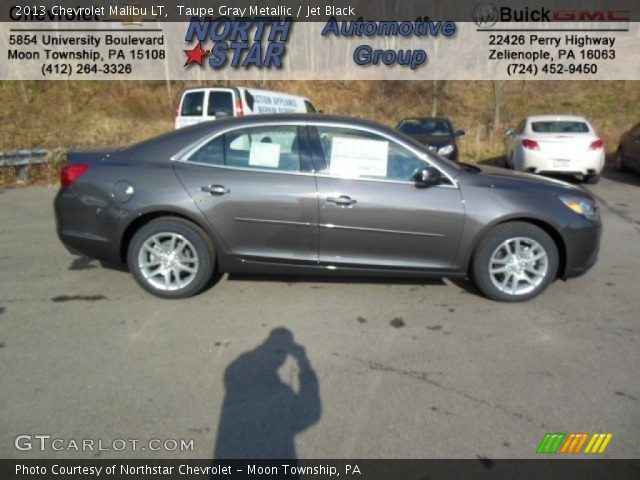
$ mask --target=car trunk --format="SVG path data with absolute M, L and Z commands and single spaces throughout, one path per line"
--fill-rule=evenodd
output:
M 560 162 L 565 161 L 568 163 L 572 161 L 576 161 L 582 158 L 589 152 L 590 146 L 597 138 L 590 134 L 577 135 L 557 134 L 538 134 L 530 139 L 537 142 L 540 152 L 551 158 Z

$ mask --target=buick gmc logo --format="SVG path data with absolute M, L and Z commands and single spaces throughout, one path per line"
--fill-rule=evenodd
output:
M 498 22 L 566 22 L 570 21 L 591 22 L 623 22 L 631 20 L 630 10 L 610 8 L 606 9 L 550 9 L 545 7 L 535 8 L 515 8 L 507 6 L 498 7 L 493 4 L 483 3 L 475 6 L 473 13 L 473 21 L 480 28 L 490 28 Z
M 498 9 L 495 5 L 486 3 L 482 3 L 475 6 L 473 14 L 473 18 L 474 22 L 478 27 L 483 28 L 489 28 L 493 26 L 498 21 L 499 17 L 499 13 Z

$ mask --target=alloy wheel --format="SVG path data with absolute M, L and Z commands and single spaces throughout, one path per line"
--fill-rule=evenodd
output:
M 138 254 L 138 264 L 143 278 L 156 289 L 167 291 L 173 291 L 183 289 L 192 283 L 198 271 L 199 261 L 196 249 L 183 235 L 171 232 L 163 232 L 152 235 L 145 240 Z
M 489 265 L 489 273 L 492 282 L 497 289 L 506 294 L 515 296 L 526 295 L 538 287 L 544 280 L 547 273 L 549 261 L 546 250 L 535 240 L 525 237 L 508 238 L 496 248 L 490 258 Z

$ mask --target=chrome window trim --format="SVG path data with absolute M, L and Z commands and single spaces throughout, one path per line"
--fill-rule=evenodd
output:
M 238 126 L 232 126 L 208 135 L 201 140 L 181 150 L 172 156 L 169 160 L 178 162 L 211 167 L 235 170 L 264 172 L 294 175 L 314 175 L 319 177 L 353 181 L 368 181 L 398 184 L 415 185 L 416 182 L 395 180 L 368 178 L 351 178 L 319 173 L 315 171 L 307 172 L 298 172 L 229 166 L 225 165 L 214 165 L 198 162 L 189 162 L 188 158 L 199 149 L 210 141 L 229 132 L 249 128 L 280 126 L 315 127 L 321 126 L 357 130 L 380 136 L 406 149 L 428 165 L 436 169 L 452 183 L 434 186 L 437 188 L 446 188 L 459 189 L 458 183 L 454 178 L 441 168 L 433 163 L 427 154 L 416 149 L 411 145 L 405 143 L 400 139 L 393 138 L 385 132 L 370 128 L 365 126 L 333 122 L 285 121 L 272 121 L 266 122 L 262 120 L 253 124 Z

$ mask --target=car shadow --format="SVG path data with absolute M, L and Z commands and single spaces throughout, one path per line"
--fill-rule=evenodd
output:
M 619 183 L 623 183 L 629 185 L 640 186 L 640 174 L 631 170 L 619 171 L 612 168 L 605 168 L 602 173 L 602 176 L 607 179 Z
M 281 459 L 294 460 L 298 458 L 295 443 L 295 437 L 318 422 L 322 415 L 322 406 L 318 379 L 303 346 L 295 342 L 292 332 L 285 328 L 275 328 L 262 343 L 253 349 L 243 353 L 227 366 L 224 377 L 225 395 L 220 414 L 216 444 L 214 454 L 214 459 Z M 295 366 L 287 367 L 289 358 L 295 362 Z M 289 380 L 284 383 L 282 376 Z

